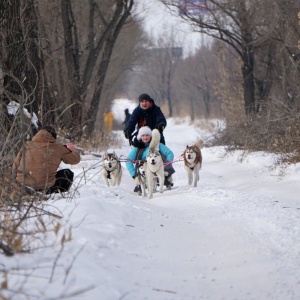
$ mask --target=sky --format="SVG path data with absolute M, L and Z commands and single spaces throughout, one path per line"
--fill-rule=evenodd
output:
M 300 300 L 300 207 L 299 198 L 300 163 L 285 168 L 273 168 L 276 156 L 262 152 L 249 153 L 243 156 L 241 151 L 234 151 L 227 155 L 224 147 L 206 147 L 207 143 L 212 136 L 212 128 L 223 126 L 219 120 L 190 122 L 188 118 L 184 119 L 170 118 L 165 131 L 166 144 L 174 153 L 176 159 L 180 157 L 187 145 L 192 145 L 198 137 L 204 140 L 202 151 L 203 161 L 198 188 L 188 186 L 186 171 L 181 160 L 174 162 L 174 187 L 161 193 L 154 193 L 153 199 L 143 198 L 132 192 L 135 185 L 126 168 L 125 163 L 121 162 L 123 170 L 121 184 L 117 187 L 107 187 L 101 178 L 102 159 L 91 154 L 96 149 L 87 149 L 79 164 L 70 167 L 75 174 L 75 181 L 69 196 L 56 195 L 41 205 L 43 209 L 59 215 L 62 226 L 56 235 L 50 232 L 41 240 L 32 241 L 31 246 L 42 247 L 32 253 L 6 257 L 0 254 L 0 268 L 8 272 L 8 290 L 0 289 L 0 294 L 19 300 L 27 299 L 120 300 L 201 300 Z M 131 149 L 121 130 L 112 133 L 121 140 L 121 146 L 112 148 L 120 158 L 125 158 Z M 64 233 L 68 236 L 71 227 L 71 239 L 62 246 L 60 242 Z M 129 105 L 123 99 L 115 104 L 124 108 Z M 53 244 L 50 248 L 43 245 Z
M 143 19 L 143 25 L 145 30 L 149 35 L 155 39 L 161 36 L 168 37 L 173 29 L 176 42 L 176 46 L 183 47 L 184 56 L 191 54 L 204 43 L 206 43 L 207 38 L 199 33 L 193 32 L 190 26 L 186 23 L 179 16 L 176 12 L 170 10 L 158 0 L 154 0 L 150 1 L 146 0 L 138 0 L 136 3 L 136 11 L 138 12 L 138 16 Z

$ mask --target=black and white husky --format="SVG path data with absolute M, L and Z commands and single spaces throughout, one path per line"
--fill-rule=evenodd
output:
M 111 186 L 119 186 L 121 181 L 122 173 L 122 169 L 121 164 L 115 152 L 111 153 L 108 153 L 107 150 L 104 154 L 103 161 L 103 167 L 101 173 L 103 181 L 105 182 L 108 187 Z
M 154 177 L 158 177 L 159 187 L 159 192 L 161 193 L 163 192 L 164 176 L 164 165 L 162 157 L 159 151 L 160 135 L 159 131 L 155 128 L 152 132 L 152 138 L 150 142 L 149 149 L 144 166 L 145 173 L 148 190 L 148 197 L 149 199 L 153 198 L 153 191 L 155 187 L 156 182 Z M 144 182 L 141 182 L 141 187 L 143 196 L 146 197 L 146 186 Z

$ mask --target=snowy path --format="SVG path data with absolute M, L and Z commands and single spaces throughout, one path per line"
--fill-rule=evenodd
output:
M 300 186 L 299 165 L 294 166 L 284 178 L 276 177 L 276 172 L 268 169 L 272 159 L 269 155 L 256 153 L 246 158 L 243 163 L 239 163 L 237 153 L 224 157 L 223 147 L 203 148 L 204 161 L 198 188 L 187 187 L 187 177 L 181 161 L 173 165 L 177 171 L 174 175 L 175 188 L 162 194 L 155 193 L 152 200 L 145 199 L 133 193 L 134 183 L 123 164 L 123 175 L 120 187 L 107 188 L 99 177 L 101 160 L 91 156 L 83 156 L 81 164 L 71 167 L 76 175 L 75 187 L 80 186 L 72 203 L 61 199 L 54 203 L 72 227 L 72 242 L 66 243 L 54 273 L 54 280 L 50 283 L 42 278 L 49 278 L 53 271 L 52 263 L 57 254 L 51 249 L 44 249 L 21 263 L 47 265 L 48 268 L 37 269 L 35 275 L 28 278 L 26 288 L 38 299 L 62 299 L 64 295 L 89 287 L 93 288 L 84 295 L 69 297 L 78 300 L 200 300 L 300 300 L 300 206 L 299 202 Z M 171 124 L 166 130 L 167 144 L 177 157 L 183 152 L 185 145 L 193 143 L 198 135 L 197 129 L 183 124 Z M 122 148 L 115 150 L 120 155 L 127 154 L 130 148 L 125 140 Z M 8 261 L 19 266 L 20 261 Z
M 204 163 L 198 188 L 188 188 L 186 175 L 181 162 L 175 165 L 175 188 L 162 194 L 155 193 L 153 200 L 143 199 L 132 192 L 134 185 L 125 168 L 121 186 L 117 188 L 107 188 L 99 181 L 93 188 L 97 196 L 97 204 L 106 211 L 101 213 L 101 220 L 92 214 L 98 213 L 94 205 L 83 212 L 88 213 L 95 232 L 94 248 L 99 247 L 98 242 L 102 241 L 98 255 L 99 260 L 93 267 L 96 273 L 100 266 L 104 278 L 95 281 L 96 288 L 90 292 L 90 300 L 102 293 L 104 300 L 124 299 L 137 300 L 143 299 L 156 300 L 196 299 L 229 300 L 235 299 L 272 300 L 299 299 L 300 295 L 299 285 L 300 281 L 299 261 L 300 241 L 299 228 L 300 212 L 293 198 L 288 200 L 277 197 L 276 190 L 270 191 L 268 187 L 257 189 L 257 181 L 262 184 L 265 176 L 257 174 L 253 177 L 255 170 L 245 164 L 231 163 L 215 154 L 213 149 L 203 149 Z M 104 230 L 107 235 L 107 241 L 103 241 Z M 106 213 L 111 215 L 106 216 L 107 220 L 102 220 Z M 251 176 L 248 172 L 254 172 Z

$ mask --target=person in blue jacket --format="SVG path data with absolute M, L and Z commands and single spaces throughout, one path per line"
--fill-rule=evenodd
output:
M 145 161 L 147 155 L 149 151 L 149 146 L 151 139 L 152 135 L 152 131 L 148 126 L 140 127 L 137 137 L 137 146 L 133 147 L 127 157 L 126 166 L 132 178 L 135 179 L 137 185 L 134 190 L 134 192 L 141 192 L 141 187 L 139 183 L 137 173 L 137 169 L 139 165 L 137 161 Z M 169 190 L 173 186 L 172 175 L 175 171 L 171 163 L 164 167 L 165 173 L 165 179 L 164 184 Z M 162 142 L 159 145 L 159 151 L 163 158 L 164 162 L 170 162 L 174 160 L 174 155 L 172 151 L 166 146 Z
M 159 106 L 155 104 L 153 100 L 148 94 L 144 93 L 139 96 L 138 101 L 139 99 L 139 104 L 133 111 L 130 118 L 126 124 L 124 131 L 125 138 L 129 140 L 130 145 L 135 145 L 134 143 L 136 135 L 133 135 L 133 133 L 138 131 L 142 126 L 148 126 L 151 130 L 158 129 L 161 135 L 161 143 L 165 144 L 165 140 L 163 132 L 167 125 L 167 122 L 165 117 Z

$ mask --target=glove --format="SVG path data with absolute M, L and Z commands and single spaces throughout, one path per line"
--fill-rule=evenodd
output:
M 68 142 L 70 143 L 66 143 L 66 146 L 71 152 L 75 152 L 76 150 L 76 148 L 72 143 Z
M 126 139 L 130 139 L 131 135 L 131 132 L 128 130 L 124 130 L 124 135 Z
M 165 128 L 165 126 L 163 124 L 159 124 L 158 127 L 159 132 L 162 133 Z
M 140 148 L 141 142 L 139 140 L 135 139 L 132 141 L 132 145 L 135 147 Z

